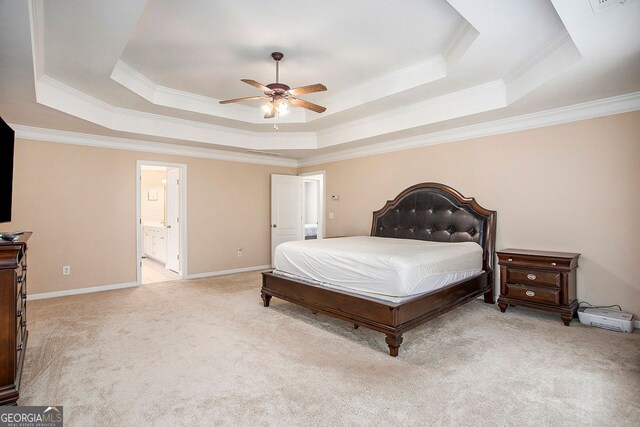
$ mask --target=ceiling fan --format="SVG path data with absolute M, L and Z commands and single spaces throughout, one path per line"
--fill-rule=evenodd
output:
M 298 95 L 313 93 L 328 90 L 323 84 L 315 84 L 292 89 L 287 85 L 279 82 L 279 61 L 283 59 L 284 55 L 280 52 L 274 52 L 270 55 L 276 62 L 276 82 L 264 85 L 254 80 L 248 79 L 242 79 L 240 80 L 263 91 L 265 95 L 219 101 L 223 104 L 242 102 L 263 99 L 269 99 L 269 102 L 262 107 L 265 112 L 264 118 L 273 118 L 276 114 L 283 115 L 288 112 L 288 104 L 308 109 L 320 113 L 324 112 L 326 108 L 301 99 L 297 98 Z

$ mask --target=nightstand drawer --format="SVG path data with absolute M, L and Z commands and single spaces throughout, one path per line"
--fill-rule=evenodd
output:
M 546 288 L 534 286 L 528 286 L 520 284 L 516 284 L 506 283 L 506 296 L 524 301 L 537 302 L 537 303 L 559 305 L 560 303 L 560 288 Z
M 507 275 L 506 280 L 508 283 L 528 285 L 547 286 L 560 288 L 561 273 L 537 271 L 523 270 L 507 268 Z
M 548 256 L 543 256 L 539 255 L 498 252 L 497 254 L 500 265 L 516 268 L 536 268 L 553 271 L 565 271 L 577 267 L 577 258 L 560 257 L 560 253 L 552 253 Z

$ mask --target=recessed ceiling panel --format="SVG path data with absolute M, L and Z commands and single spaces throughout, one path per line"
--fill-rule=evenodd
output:
M 254 90 L 240 82 L 241 78 L 253 79 L 266 84 L 275 81 L 275 66 L 269 55 L 273 51 L 282 51 L 285 55 L 280 71 L 280 79 L 293 87 L 322 82 L 333 92 L 353 87 L 361 83 L 405 68 L 443 53 L 465 21 L 445 0 L 405 0 L 399 1 L 377 0 L 326 0 L 314 2 L 302 2 L 298 0 L 229 2 L 204 0 L 186 1 L 151 0 L 147 4 L 122 56 L 122 60 L 158 85 L 219 99 L 225 99 L 254 94 Z

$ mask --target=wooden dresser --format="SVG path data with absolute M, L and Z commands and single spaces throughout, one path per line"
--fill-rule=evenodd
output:
M 514 249 L 507 249 L 497 252 L 498 261 L 500 268 L 500 296 L 498 300 L 498 306 L 504 313 L 509 305 L 520 306 L 559 313 L 565 325 L 568 326 L 578 306 L 576 298 L 576 272 L 579 254 L 575 253 L 554 252 Z
M 17 242 L 9 242 L 0 240 L 0 405 L 15 405 L 19 397 L 20 382 L 28 334 L 26 312 L 27 284 L 27 241 L 32 233 L 23 233 Z

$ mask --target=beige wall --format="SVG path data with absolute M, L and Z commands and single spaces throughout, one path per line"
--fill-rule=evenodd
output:
M 13 222 L 0 225 L 3 230 L 25 229 L 33 231 L 29 253 L 29 289 L 32 294 L 104 285 L 136 282 L 135 180 L 137 160 L 161 161 L 187 164 L 188 198 L 188 273 L 192 274 L 270 264 L 270 173 L 293 174 L 296 169 L 231 162 L 162 155 L 43 142 L 17 140 L 15 156 Z M 72 275 L 62 276 L 62 265 L 70 265 Z M 236 252 L 237 247 L 244 247 L 244 257 L 238 258 Z
M 335 219 L 326 221 L 328 235 L 361 235 L 370 233 L 371 214 L 407 187 L 420 182 L 434 181 L 450 185 L 466 196 L 473 196 L 482 206 L 498 211 L 497 249 L 511 247 L 576 252 L 581 253 L 578 272 L 578 298 L 596 304 L 620 304 L 625 309 L 640 316 L 640 112 L 630 113 L 549 127 L 337 162 L 304 168 L 298 172 L 326 170 L 327 195 L 339 194 L 339 201 L 326 200 L 326 210 L 335 212 Z
M 498 211 L 497 248 L 511 247 L 581 252 L 578 280 L 578 297 L 596 304 L 620 304 L 627 310 L 640 315 L 640 222 L 638 218 L 640 207 L 640 112 L 633 113 L 362 158 L 303 168 L 298 172 L 326 170 L 326 210 L 335 212 L 335 220 L 326 220 L 327 235 L 369 234 L 371 213 L 405 188 L 418 182 L 433 181 L 445 183 L 478 200 L 484 206 Z M 270 173 L 296 173 L 295 169 L 41 142 L 17 140 L 15 158 L 13 223 L 2 224 L 2 230 L 28 229 L 35 232 L 30 244 L 30 292 L 39 293 L 135 281 L 135 173 L 137 159 L 188 164 L 188 272 L 192 274 L 270 264 L 269 210 Z M 72 275 L 62 276 L 62 265 L 71 265 Z M 238 247 L 244 247 L 244 257 L 235 256 Z M 339 201 L 330 200 L 330 194 L 339 194 Z
M 160 222 L 165 221 L 165 192 L 166 183 L 161 182 L 166 179 L 166 171 L 154 170 L 143 170 L 141 172 L 141 219 L 144 224 L 148 222 Z M 156 200 L 149 200 L 149 191 L 155 192 L 157 196 Z

